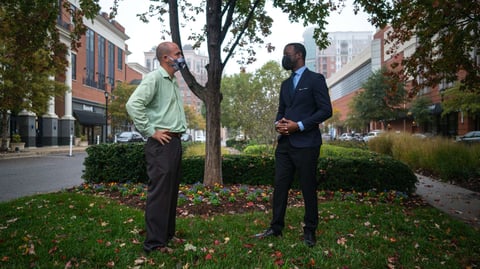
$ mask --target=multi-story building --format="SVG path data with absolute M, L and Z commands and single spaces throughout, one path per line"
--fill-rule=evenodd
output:
M 126 64 L 126 60 L 129 53 L 125 41 L 129 39 L 124 27 L 116 21 L 109 19 L 107 13 L 100 13 L 92 21 L 85 19 L 84 23 L 87 28 L 86 32 L 79 41 L 81 45 L 75 50 L 69 49 L 67 56 L 69 65 L 64 75 L 55 79 L 65 83 L 69 89 L 62 97 L 52 97 L 47 108 L 47 112 L 43 115 L 37 115 L 27 110 L 11 117 L 11 132 L 19 132 L 27 147 L 68 145 L 73 137 L 86 137 L 91 144 L 101 141 L 106 141 L 108 134 L 108 118 L 106 114 L 115 86 L 119 82 L 127 82 L 137 79 L 141 79 L 145 71 L 135 65 Z M 57 20 L 57 28 L 60 33 L 60 40 L 69 47 L 71 43 L 69 34 L 72 28 L 71 14 L 62 7 L 65 0 L 60 0 L 61 7 Z M 79 7 L 79 0 L 70 0 L 71 7 L 75 9 Z
M 390 67 L 393 62 L 400 63 L 403 58 L 412 55 L 417 46 L 417 42 L 415 38 L 405 43 L 398 50 L 396 54 L 388 54 L 389 47 L 385 42 L 387 31 L 391 31 L 388 27 L 376 32 L 370 45 L 352 61 L 343 66 L 341 70 L 327 79 L 327 85 L 329 86 L 332 103 L 334 110 L 340 111 L 340 120 L 344 121 L 347 117 L 350 111 L 349 104 L 357 92 L 363 90 L 361 86 L 372 74 L 382 66 Z M 371 122 L 367 129 L 381 129 L 399 132 L 427 132 L 436 135 L 449 136 L 462 135 L 469 131 L 479 128 L 480 124 L 479 115 L 465 115 L 461 112 L 455 112 L 442 116 L 442 101 L 443 103 L 442 91 L 452 85 L 439 85 L 435 87 L 422 89 L 415 97 L 426 96 L 431 102 L 429 107 L 432 118 L 432 121 L 419 125 L 415 120 L 414 115 L 407 113 L 402 117 L 390 120 L 384 124 L 379 122 Z M 402 105 L 407 109 L 411 106 L 411 103 L 406 103 Z M 338 133 L 351 130 L 337 130 Z M 368 131 L 366 130 L 355 130 L 358 131 Z M 406 86 L 408 88 L 408 82 Z
M 372 33 L 367 31 L 337 32 L 329 32 L 328 37 L 331 44 L 325 49 L 319 50 L 313 39 L 313 28 L 308 28 L 303 35 L 306 49 L 307 50 L 306 61 L 306 66 L 310 69 L 322 74 L 327 78 L 331 76 L 352 60 L 366 48 L 369 47 L 372 39 Z

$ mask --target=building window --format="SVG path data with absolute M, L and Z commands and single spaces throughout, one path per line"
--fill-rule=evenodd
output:
M 146 66 L 148 70 L 152 70 L 152 66 L 151 61 L 152 60 L 148 59 L 146 61 Z
M 98 38 L 98 53 L 97 51 L 98 57 L 98 70 L 97 74 L 98 78 L 97 80 L 98 82 L 98 86 L 97 88 L 104 90 L 106 89 L 105 84 L 106 86 L 105 79 L 105 61 L 106 63 L 105 54 L 105 39 L 104 37 L 99 35 Z
M 84 80 L 84 84 L 85 84 L 92 87 L 96 87 L 95 76 L 95 41 L 94 43 L 95 36 L 94 32 L 90 29 L 87 29 L 86 34 L 86 77 Z
M 72 52 L 71 57 L 71 68 L 72 80 L 76 80 L 77 76 L 77 63 L 76 54 L 73 54 Z
M 113 88 L 115 76 L 114 63 L 115 65 L 115 56 L 114 58 L 115 52 L 115 47 L 113 43 L 109 42 L 108 47 L 108 82 L 112 87 Z
M 117 63 L 117 68 L 120 70 L 124 69 L 123 68 L 123 51 L 119 48 L 118 47 L 118 51 L 117 58 L 118 56 Z

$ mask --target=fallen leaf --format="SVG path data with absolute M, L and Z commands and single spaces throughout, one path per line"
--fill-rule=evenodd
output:
M 344 246 L 347 241 L 347 239 L 343 237 L 342 237 L 338 239 L 337 240 L 337 244 Z
M 143 257 L 135 259 L 134 264 L 135 265 L 140 265 L 145 263 L 145 257 Z
M 54 253 L 58 250 L 58 246 L 55 246 L 51 248 L 48 252 L 50 254 Z

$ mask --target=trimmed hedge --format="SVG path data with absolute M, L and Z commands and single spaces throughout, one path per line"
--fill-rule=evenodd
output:
M 357 149 L 350 149 L 332 146 L 324 144 L 318 166 L 319 189 L 335 190 L 339 189 L 361 191 L 375 190 L 380 191 L 394 190 L 409 193 L 414 193 L 417 178 L 408 166 L 388 156 Z M 84 161 L 85 169 L 82 178 L 89 183 L 112 182 L 147 182 L 148 178 L 146 174 L 143 143 L 131 143 L 127 144 L 103 144 L 91 146 L 87 148 L 88 155 Z M 273 185 L 274 175 L 274 156 L 248 155 L 223 155 L 222 164 L 223 184 Z M 189 184 L 203 182 L 204 156 L 182 158 L 182 183 Z M 298 187 L 298 181 L 295 182 L 293 187 Z

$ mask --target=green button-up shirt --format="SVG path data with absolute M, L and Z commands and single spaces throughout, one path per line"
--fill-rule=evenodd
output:
M 126 105 L 127 112 L 135 124 L 136 129 L 144 135 L 150 137 L 155 133 L 155 130 L 168 130 L 171 132 L 176 132 L 181 133 L 185 132 L 187 127 L 182 98 L 179 91 L 179 87 L 175 76 L 171 79 L 165 69 L 160 68 L 151 72 L 144 77 L 141 83 L 136 89 L 130 97 Z

